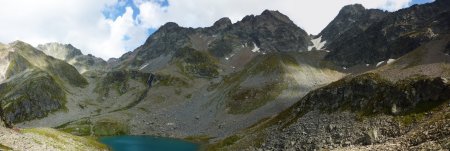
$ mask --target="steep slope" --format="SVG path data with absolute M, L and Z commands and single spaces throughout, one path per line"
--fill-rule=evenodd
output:
M 63 60 L 72 65 L 81 73 L 83 73 L 87 71 L 96 70 L 106 70 L 107 64 L 107 62 L 100 58 L 95 57 L 90 54 L 86 55 L 83 55 L 81 51 L 70 44 L 50 43 L 46 43 L 48 44 L 44 44 L 38 45 L 37 49 L 38 49 L 45 53 L 45 54 L 61 60 Z
M 27 44 L 19 41 L 17 41 L 3 47 L 0 51 L 3 56 L 1 60 L 6 64 L 7 68 L 2 73 L 5 78 L 0 85 L 1 103 L 2 105 L 4 118 L 7 123 L 15 123 L 33 119 L 45 117 L 50 112 L 65 108 L 66 96 L 65 87 L 84 87 L 88 82 L 77 72 L 75 68 L 64 62 L 47 56 L 38 50 Z
M 331 51 L 331 53 L 327 55 L 326 59 L 342 66 L 350 67 L 355 65 L 374 64 L 378 62 L 390 59 L 395 59 L 413 50 L 418 47 L 423 43 L 432 40 L 438 35 L 447 34 L 449 30 L 449 14 L 450 2 L 443 0 L 438 0 L 434 2 L 422 5 L 416 5 L 390 13 L 380 21 L 371 24 L 364 32 L 346 37 L 327 45 L 327 49 Z
M 419 47 L 413 51 L 401 57 L 396 60 L 391 60 L 388 65 L 386 60 L 382 63 L 386 65 L 370 72 L 378 73 L 385 78 L 393 81 L 397 81 L 411 76 L 418 75 L 426 75 L 432 77 L 439 77 L 450 78 L 450 57 L 446 51 L 447 48 L 450 43 L 450 35 L 442 35 L 429 42 L 423 44 Z
M 277 116 L 263 121 L 241 133 L 236 134 L 210 146 L 210 149 L 237 150 L 257 150 L 257 148 L 276 150 L 298 149 L 302 150 L 325 149 L 347 149 L 358 148 L 362 150 L 371 150 L 366 145 L 376 144 L 378 149 L 422 149 L 426 148 L 443 149 L 448 149 L 449 134 L 440 129 L 449 129 L 450 125 L 446 124 L 449 120 L 448 104 L 450 100 L 450 86 L 446 79 L 439 78 L 417 77 L 403 80 L 393 83 L 381 78 L 376 74 L 365 74 L 352 78 L 346 78 L 319 89 L 312 91 L 290 108 Z M 425 131 L 423 125 L 430 128 Z
M 325 47 L 331 45 L 336 41 L 338 42 L 343 41 L 346 41 L 341 39 L 349 39 L 365 31 L 370 25 L 383 19 L 389 13 L 381 10 L 373 9 L 366 9 L 360 4 L 356 4 L 352 5 L 348 5 L 343 7 L 335 18 L 314 38 L 318 39 L 319 37 L 321 42 L 325 42 Z M 319 47 L 315 49 L 320 49 Z

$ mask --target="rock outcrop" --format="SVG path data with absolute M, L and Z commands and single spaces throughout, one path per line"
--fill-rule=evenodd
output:
M 382 19 L 371 24 L 363 32 L 355 33 L 349 33 L 349 35 L 341 35 L 340 38 L 327 45 L 327 49 L 331 51 L 326 58 L 326 59 L 339 65 L 348 67 L 356 65 L 372 64 L 389 59 L 395 59 L 413 50 L 418 47 L 423 43 L 432 40 L 438 35 L 448 34 L 450 23 L 449 25 L 450 2 L 441 0 L 422 5 L 416 5 L 390 13 L 384 17 Z
M 447 104 L 450 100 L 450 84 L 443 78 L 416 77 L 392 83 L 373 73 L 369 73 L 351 78 L 345 78 L 322 88 L 312 91 L 287 110 L 270 119 L 261 122 L 249 128 L 243 132 L 229 137 L 209 147 L 213 150 L 240 150 L 244 149 L 251 150 L 292 150 L 349 149 L 358 148 L 362 150 L 371 150 L 363 147 L 370 145 L 380 145 L 376 147 L 381 150 L 390 149 L 402 150 L 416 148 L 420 149 L 431 148 L 423 145 L 428 143 L 438 149 L 447 149 L 445 141 L 449 139 L 449 132 L 437 132 L 441 129 L 450 129 L 450 124 L 444 124 L 449 121 L 448 117 L 449 109 Z M 420 139 L 415 138 L 418 133 L 423 133 L 428 136 L 420 135 Z M 429 127 L 429 132 L 422 128 Z M 395 146 L 388 145 L 395 144 Z
M 370 25 L 383 19 L 386 15 L 390 14 L 388 12 L 376 9 L 368 9 L 364 8 L 361 4 L 354 4 L 352 5 L 348 5 L 342 8 L 336 17 L 316 36 L 316 38 L 321 37 L 321 41 L 326 41 L 325 47 L 331 45 L 332 49 L 332 43 L 336 41 L 338 44 L 346 39 L 350 39 L 359 34 L 363 33 Z

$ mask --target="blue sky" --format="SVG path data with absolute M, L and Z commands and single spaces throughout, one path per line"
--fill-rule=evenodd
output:
M 432 0 L 413 0 L 410 4 L 410 5 L 417 4 L 423 4 L 426 3 L 434 1 Z
M 139 19 L 136 18 L 137 16 L 140 12 L 139 8 L 134 4 L 133 0 L 119 0 L 119 3 L 116 5 L 112 6 L 112 8 L 103 10 L 103 14 L 104 16 L 109 19 L 113 19 L 113 20 L 120 16 L 121 16 L 125 13 L 126 7 L 129 7 L 133 9 L 133 17 L 139 24 Z M 422 4 L 432 2 L 435 0 L 413 0 L 409 2 L 408 5 L 409 6 L 416 4 Z M 168 7 L 169 5 L 169 1 L 167 0 L 163 0 L 161 1 L 156 1 L 156 3 L 158 3 L 160 7 Z M 156 31 L 156 28 L 148 28 L 147 32 L 149 36 Z M 125 36 L 124 39 L 125 40 L 129 40 L 129 36 Z
M 156 0 L 41 0 L 37 1 L 29 0 L 3 0 L 0 6 L 0 19 L 2 23 L 0 27 L 0 42 L 8 43 L 18 39 L 36 46 L 48 42 L 69 43 L 82 50 L 84 54 L 91 54 L 106 59 L 113 57 L 119 57 L 124 53 L 131 51 L 143 44 L 150 34 L 166 22 L 175 22 L 184 27 L 205 27 L 210 26 L 217 20 L 223 17 L 228 17 L 234 22 L 241 20 L 245 15 L 254 14 L 260 14 L 264 9 L 277 10 L 290 17 L 291 20 L 310 34 L 317 34 L 334 18 L 343 6 L 356 3 L 362 4 L 367 8 L 377 8 L 392 11 L 407 7 L 413 4 L 423 4 L 432 0 L 275 0 Z

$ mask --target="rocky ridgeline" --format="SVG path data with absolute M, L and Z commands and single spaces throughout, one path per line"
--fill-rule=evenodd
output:
M 236 23 L 232 24 L 229 18 L 223 18 L 215 22 L 213 26 L 204 28 L 184 28 L 175 23 L 169 22 L 162 26 L 153 34 L 148 38 L 144 44 L 132 52 L 127 53 L 118 59 L 124 63 L 117 65 L 120 67 L 138 67 L 142 65 L 147 61 L 154 59 L 161 56 L 172 55 L 186 47 L 192 48 L 198 51 L 208 51 L 213 57 L 222 58 L 236 50 L 245 47 L 258 47 L 261 51 L 266 53 L 273 52 L 282 52 L 303 51 L 307 49 L 307 46 L 311 44 L 310 39 L 306 32 L 293 23 L 288 17 L 277 11 L 272 11 L 266 10 L 260 15 L 250 15 L 245 17 Z
M 448 34 L 450 25 L 448 19 L 450 12 L 450 5 L 449 1 L 443 0 L 438 0 L 434 2 L 422 5 L 416 5 L 390 13 L 367 13 L 364 18 L 359 20 L 352 24 L 348 23 L 345 18 L 339 18 L 340 15 L 328 26 L 330 30 L 324 30 L 322 34 L 327 37 L 328 33 L 335 35 L 332 31 L 333 27 L 339 29 L 336 26 L 349 24 L 349 27 L 358 26 L 362 28 L 352 28 L 341 34 L 338 34 L 339 38 L 335 39 L 331 38 L 332 42 L 325 47 L 332 52 L 327 55 L 326 59 L 342 66 L 350 67 L 356 65 L 372 64 L 389 59 L 395 59 L 413 50 L 418 47 L 423 43 L 431 40 L 439 35 Z M 362 8 L 357 9 L 343 9 L 340 14 L 359 14 L 361 13 L 342 13 L 345 12 L 361 12 L 359 11 L 344 11 L 347 10 L 362 10 Z M 349 15 L 352 16 L 359 16 L 357 15 Z M 350 19 L 355 18 L 350 16 Z M 344 31 L 338 31 L 339 33 Z
M 366 74 L 351 78 L 343 79 L 322 88 L 312 91 L 296 104 L 286 113 L 288 117 L 281 117 L 281 121 L 265 131 L 267 137 L 261 147 L 266 149 L 277 150 L 311 150 L 347 148 L 348 149 L 355 148 L 371 150 L 366 145 L 379 144 L 378 149 L 400 149 L 413 148 L 426 143 L 432 146 L 422 146 L 422 148 L 448 148 L 449 132 L 444 130 L 450 130 L 448 105 L 444 103 L 450 101 L 450 85 L 446 79 L 436 78 L 417 77 L 393 83 L 385 80 L 374 74 Z

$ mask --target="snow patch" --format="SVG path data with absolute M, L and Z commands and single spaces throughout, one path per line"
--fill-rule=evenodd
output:
M 148 66 L 150 64 L 148 63 L 144 65 L 139 68 L 139 70 L 141 70 Z
M 308 47 L 308 51 L 310 51 L 314 48 L 318 49 L 316 50 L 321 50 L 323 48 L 326 43 L 326 41 L 322 41 L 322 36 L 319 37 L 315 39 L 313 39 L 310 41 L 314 44 L 313 45 Z
M 255 52 L 260 52 L 260 48 L 254 43 L 253 42 L 254 48 L 250 51 Z
M 381 61 L 377 63 L 376 66 L 377 67 L 381 65 L 381 64 L 385 62 L 386 61 Z
M 387 64 L 390 64 L 394 62 L 396 60 L 394 59 L 388 59 L 387 62 Z

